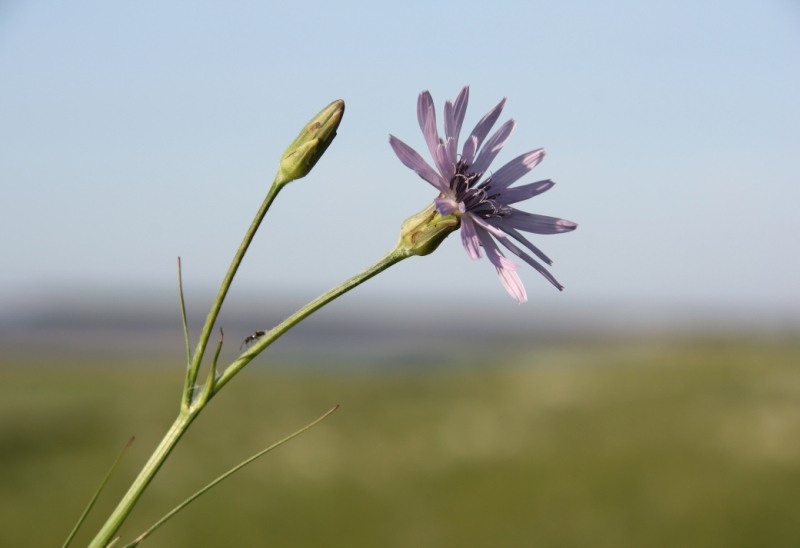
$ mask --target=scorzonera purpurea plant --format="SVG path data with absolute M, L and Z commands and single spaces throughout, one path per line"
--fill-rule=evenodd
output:
M 508 120 L 491 133 L 505 105 L 505 98 L 480 119 L 458 148 L 469 99 L 469 87 L 464 87 L 453 101 L 444 103 L 443 133 L 439 133 L 433 99 L 428 91 L 420 93 L 417 104 L 417 119 L 432 160 L 431 165 L 411 147 L 393 135 L 389 139 L 390 145 L 401 162 L 434 187 L 438 193 L 431 204 L 402 223 L 399 240 L 395 247 L 373 265 L 305 305 L 272 329 L 257 331 L 247 339 L 240 355 L 225 367 L 219 367 L 218 360 L 223 341 L 220 336 L 202 383 L 198 378 L 219 313 L 241 262 L 263 219 L 281 190 L 288 184 L 307 175 L 314 167 L 335 138 L 346 106 L 342 100 L 333 101 L 312 119 L 284 152 L 272 184 L 233 259 L 212 305 L 193 352 L 187 325 L 179 263 L 179 292 L 185 339 L 186 370 L 178 416 L 91 543 L 91 547 L 104 547 L 118 541 L 118 531 L 171 452 L 194 420 L 220 390 L 250 362 L 290 329 L 317 310 L 381 272 L 407 258 L 431 254 L 451 233 L 459 230 L 463 246 L 470 258 L 479 259 L 484 252 L 495 269 L 503 286 L 512 298 L 521 303 L 528 299 L 518 272 L 518 266 L 504 255 L 501 246 L 532 267 L 559 290 L 564 289 L 542 263 L 551 265 L 552 261 L 522 233 L 557 234 L 574 230 L 577 225 L 571 221 L 523 211 L 514 206 L 552 188 L 554 183 L 548 179 L 513 186 L 540 163 L 545 151 L 540 148 L 521 154 L 494 171 L 489 168 L 513 131 L 516 122 Z M 308 429 L 329 415 L 335 407 L 316 420 L 225 473 L 191 496 L 126 546 L 135 546 L 186 505 L 237 470 Z M 69 544 L 92 505 L 94 498 L 65 543 Z

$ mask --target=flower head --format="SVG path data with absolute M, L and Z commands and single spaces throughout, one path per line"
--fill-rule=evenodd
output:
M 534 268 L 561 291 L 562 286 L 539 261 L 552 265 L 552 261 L 521 233 L 556 234 L 574 230 L 578 224 L 567 220 L 520 211 L 510 205 L 529 199 L 550 189 L 555 184 L 549 179 L 510 188 L 513 184 L 540 163 L 546 153 L 540 148 L 520 155 L 492 173 L 487 172 L 491 163 L 503 147 L 516 125 L 512 119 L 504 123 L 487 139 L 505 104 L 504 98 L 481 119 L 466 139 L 459 155 L 458 142 L 468 103 L 469 87 L 465 86 L 453 102 L 446 101 L 444 108 L 444 136 L 439 136 L 433 100 L 428 90 L 419 95 L 417 107 L 418 121 L 435 167 L 430 166 L 414 149 L 390 134 L 390 144 L 401 162 L 437 189 L 440 193 L 434 202 L 436 211 L 445 216 L 452 214 L 460 215 L 462 243 L 470 259 L 480 259 L 482 247 L 489 260 L 495 267 L 502 284 L 511 296 L 520 303 L 527 300 L 525 289 L 517 273 L 517 265 L 506 258 L 497 242 Z

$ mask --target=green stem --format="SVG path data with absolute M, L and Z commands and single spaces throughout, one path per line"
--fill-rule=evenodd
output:
M 393 265 L 410 256 L 407 250 L 401 244 L 376 263 L 343 283 L 308 303 L 260 338 L 257 343 L 241 355 L 225 369 L 214 385 L 214 394 L 224 387 L 238 372 L 282 335 L 294 326 L 320 308 L 330 302 Z
M 199 340 L 193 357 L 188 366 L 183 392 L 182 403 L 182 409 L 185 411 L 189 410 L 199 369 L 212 331 L 228 291 L 245 254 L 270 206 L 280 191 L 285 185 L 276 178 L 243 239 L 222 282 L 214 303 L 213 303 L 201 332 Z
M 183 296 L 182 279 L 179 262 L 179 285 L 187 358 L 186 373 L 182 393 L 180 411 L 176 419 L 129 489 L 90 545 L 94 547 L 105 547 L 112 539 L 146 488 L 186 430 L 216 391 L 215 380 L 217 359 L 222 345 L 220 341 L 209 372 L 209 378 L 203 390 L 197 398 L 194 393 L 199 371 L 211 333 L 217 320 L 225 298 L 245 254 L 270 206 L 285 185 L 308 174 L 335 137 L 344 109 L 344 101 L 338 100 L 329 104 L 303 129 L 281 158 L 278 172 L 266 196 L 245 235 L 224 278 L 204 324 L 193 356 L 188 355 L 190 348 Z
M 172 450 L 192 422 L 214 395 L 246 365 L 278 338 L 301 321 L 323 306 L 381 272 L 411 255 L 406 248 L 399 244 L 394 250 L 370 267 L 307 304 L 270 331 L 254 345 L 228 366 L 213 385 L 213 390 L 206 391 L 201 397 L 187 407 L 182 407 L 178 416 L 127 492 L 90 545 L 91 548 L 104 547 L 110 542 Z M 249 244 L 249 239 L 246 237 L 239 252 Z M 213 325 L 212 317 L 217 317 L 210 312 L 208 321 Z M 236 268 L 232 267 L 229 272 L 231 280 Z M 233 262 L 241 261 L 240 253 Z M 226 290 L 220 290 L 220 294 L 223 298 Z M 209 336 L 205 334 L 206 343 Z
M 89 545 L 90 548 L 104 548 L 110 543 L 120 527 L 129 514 L 141 495 L 165 461 L 167 457 L 199 412 L 199 408 L 196 412 L 191 413 L 181 412 L 138 475 L 114 511 Z
M 92 542 L 91 546 L 106 546 L 110 541 L 130 512 L 177 442 L 209 399 L 208 395 L 200 402 L 192 403 L 192 397 L 199 370 L 211 333 L 231 284 L 244 256 L 269 208 L 286 182 L 276 179 L 269 190 L 241 243 L 222 282 L 215 300 L 209 312 L 193 357 L 188 362 L 181 403 L 181 410 L 177 418 L 116 508 Z

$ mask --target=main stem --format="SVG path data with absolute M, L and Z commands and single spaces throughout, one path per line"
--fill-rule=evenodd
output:
M 228 366 L 214 384 L 213 389 L 208 398 L 200 398 L 181 409 L 178 416 L 127 492 L 90 545 L 91 548 L 103 548 L 110 542 L 172 450 L 193 421 L 214 395 L 246 365 L 278 338 L 318 309 L 410 255 L 402 246 L 398 245 L 395 249 L 373 265 L 312 301 L 290 316 L 273 329 L 255 345 Z M 216 318 L 213 308 L 207 321 L 213 326 L 212 316 Z M 233 262 L 241 261 L 242 251 Z M 223 299 L 226 292 L 221 289 L 220 294 Z M 235 271 L 232 266 L 230 279 Z M 217 314 L 220 307 L 216 307 Z
M 194 354 L 188 364 L 182 395 L 180 411 L 177 418 L 128 490 L 91 543 L 90 547 L 104 547 L 110 542 L 174 447 L 194 419 L 208 401 L 198 401 L 193 404 L 192 398 L 198 373 L 211 332 L 217 319 L 225 298 L 243 258 L 271 204 L 285 184 L 275 179 L 236 252 L 206 319 Z
M 117 507 L 89 545 L 90 548 L 103 548 L 109 544 L 133 507 L 165 461 L 167 457 L 199 412 L 199 408 L 196 412 L 188 413 L 182 410 L 142 469 Z

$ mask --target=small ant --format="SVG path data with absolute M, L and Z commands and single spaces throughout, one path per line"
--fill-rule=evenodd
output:
M 240 350 L 246 346 L 247 346 L 266 334 L 266 331 L 262 330 L 256 330 L 253 334 L 246 337 L 242 344 L 240 346 Z

